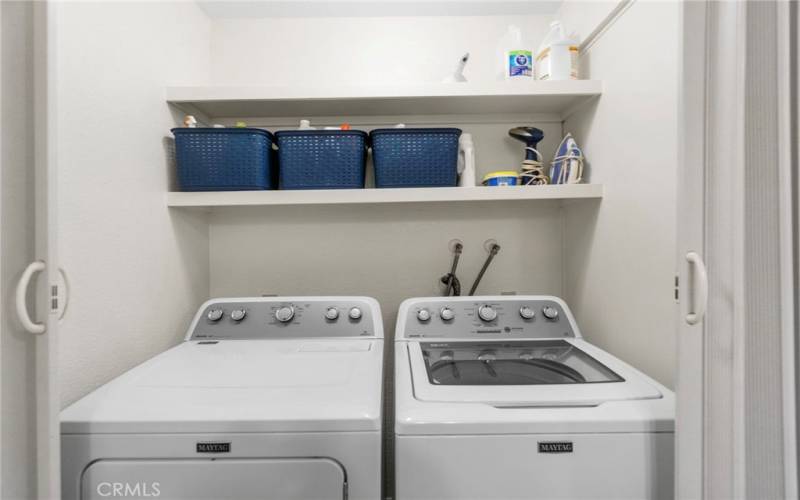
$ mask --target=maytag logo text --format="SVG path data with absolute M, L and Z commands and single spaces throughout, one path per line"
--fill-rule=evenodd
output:
M 539 453 L 573 453 L 573 443 L 564 441 L 565 442 L 538 442 L 538 449 Z
M 196 445 L 196 453 L 229 453 L 231 450 L 231 442 L 197 442 Z

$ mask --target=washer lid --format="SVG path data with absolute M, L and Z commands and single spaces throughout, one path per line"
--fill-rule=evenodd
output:
M 409 352 L 415 398 L 422 401 L 455 402 L 481 402 L 500 407 L 549 406 L 595 406 L 606 401 L 653 399 L 663 397 L 659 390 L 644 381 L 624 363 L 583 341 L 574 339 L 546 339 L 546 340 L 462 342 L 409 342 Z

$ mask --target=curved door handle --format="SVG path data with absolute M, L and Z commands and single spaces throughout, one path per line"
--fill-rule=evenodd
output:
M 690 252 L 686 254 L 686 259 L 695 272 L 693 283 L 696 284 L 695 292 L 692 296 L 694 299 L 694 304 L 690 303 L 689 311 L 686 316 L 685 320 L 690 325 L 695 325 L 701 322 L 705 316 L 708 299 L 708 280 L 706 267 L 704 262 L 700 255 L 695 252 Z
M 35 261 L 30 263 L 24 271 L 17 285 L 16 292 L 16 307 L 19 320 L 27 331 L 33 334 L 41 334 L 45 332 L 45 325 L 41 323 L 36 323 L 32 321 L 28 313 L 26 300 L 28 287 L 32 278 L 35 274 L 44 270 L 46 266 L 44 262 L 40 261 Z
M 69 305 L 70 293 L 70 283 L 67 275 L 63 268 L 59 268 L 58 270 L 60 278 L 59 283 L 58 289 L 63 292 L 63 301 L 61 294 L 58 298 L 61 304 L 60 312 L 57 319 L 62 320 L 66 314 Z

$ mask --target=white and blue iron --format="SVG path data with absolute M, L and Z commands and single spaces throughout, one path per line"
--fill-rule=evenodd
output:
M 552 184 L 575 184 L 582 182 L 584 159 L 583 153 L 570 133 L 567 133 L 558 148 L 555 156 L 551 164 L 550 176 Z

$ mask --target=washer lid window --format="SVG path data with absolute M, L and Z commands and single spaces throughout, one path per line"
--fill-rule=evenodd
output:
M 581 384 L 625 381 L 619 375 L 575 346 L 563 340 L 545 340 L 541 341 L 489 342 L 473 342 L 421 343 L 429 383 L 436 385 L 463 385 L 468 386 L 509 385 Z
M 662 398 L 661 392 L 627 364 L 580 339 L 543 339 L 537 340 L 425 342 L 411 341 L 400 347 L 408 357 L 414 398 L 420 401 L 474 403 L 483 403 L 498 407 L 537 406 L 561 407 L 566 406 L 595 406 L 607 401 Z M 519 359 L 520 354 L 532 354 L 535 361 L 537 348 L 542 352 L 538 360 L 547 359 L 545 353 L 560 354 L 562 358 L 548 359 L 561 364 L 541 362 L 534 369 L 524 364 L 516 365 L 508 363 L 508 367 L 523 368 L 520 373 L 498 363 L 505 359 L 510 362 L 512 354 Z M 445 362 L 453 360 L 460 371 L 461 383 L 453 376 L 451 364 L 433 365 L 440 359 Z M 487 361 L 498 377 L 493 377 L 487 368 Z M 533 377 L 544 378 L 544 382 L 532 382 Z M 478 363 L 460 363 L 468 359 L 477 360 Z M 576 382 L 581 376 L 586 382 Z M 520 378 L 528 378 L 524 383 L 520 383 Z

